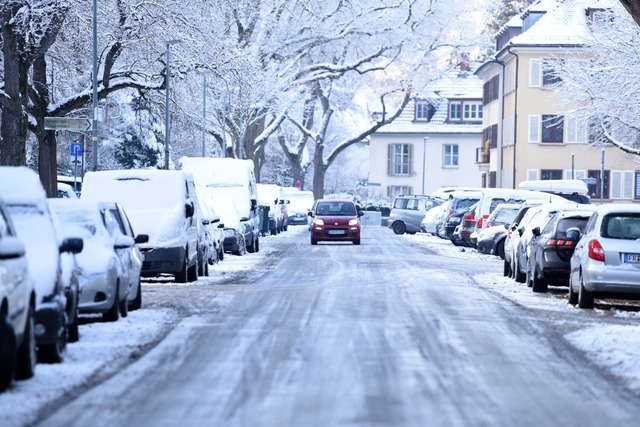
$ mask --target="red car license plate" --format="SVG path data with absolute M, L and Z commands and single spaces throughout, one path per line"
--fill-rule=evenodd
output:
M 328 230 L 327 233 L 331 235 L 344 235 L 345 233 L 345 231 L 343 230 Z
M 640 254 L 624 254 L 624 262 L 627 263 L 640 263 Z

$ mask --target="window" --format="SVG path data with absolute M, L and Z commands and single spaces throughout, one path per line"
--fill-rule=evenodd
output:
M 563 179 L 563 170 L 559 169 L 560 170 L 546 169 L 542 169 L 541 172 L 541 180 L 554 180 Z
M 443 166 L 450 168 L 454 167 L 458 167 L 458 144 L 447 144 L 443 146 L 444 150 Z
M 497 75 L 493 77 L 488 81 L 483 84 L 483 104 L 486 105 L 498 99 L 499 97 L 499 75 Z
M 457 101 L 459 102 L 450 102 L 449 107 L 449 120 L 461 120 L 461 102 Z
M 601 198 L 601 191 L 600 170 L 587 170 L 587 177 L 596 179 L 596 184 L 588 184 L 589 194 L 592 198 Z M 604 192 L 603 199 L 609 199 L 609 185 L 610 171 L 605 169 L 604 178 Z
M 542 136 L 541 143 L 563 143 L 564 127 L 564 117 L 560 115 L 542 115 L 542 130 L 541 134 Z
M 411 195 L 413 194 L 411 186 L 389 186 L 388 189 L 388 196 L 392 199 L 393 199 L 398 196 L 407 195 Z
M 481 102 L 464 102 L 463 107 L 464 114 L 463 117 L 464 120 L 481 120 L 483 117 L 483 108 Z
M 420 102 L 416 102 L 416 106 L 415 119 L 418 120 L 428 120 L 429 118 L 429 103 L 427 102 L 422 101 Z
M 552 61 L 548 60 L 542 60 L 542 86 L 550 86 L 555 84 L 561 82 L 561 79 L 556 70 Z
M 529 80 L 529 87 L 543 87 L 552 85 L 561 81 L 554 68 L 553 60 L 538 58 L 530 59 Z
M 403 175 L 406 176 L 410 175 L 411 171 L 412 153 L 412 145 L 408 144 L 390 144 L 388 147 L 388 175 L 393 176 Z
M 611 199 L 633 199 L 634 173 L 633 171 L 611 171 Z

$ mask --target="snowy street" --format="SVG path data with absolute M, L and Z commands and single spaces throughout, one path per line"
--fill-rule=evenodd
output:
M 306 227 L 290 227 L 286 233 L 261 239 L 261 252 L 240 257 L 229 256 L 193 285 L 177 285 L 159 280 L 143 283 L 143 308 L 110 325 L 85 319 L 79 343 L 69 344 L 67 361 L 59 365 L 38 365 L 34 379 L 17 383 L 0 397 L 0 424 L 4 426 L 175 426 L 228 425 L 232 426 L 433 425 L 454 426 L 635 425 L 640 414 L 637 321 L 636 305 L 600 307 L 590 312 L 567 305 L 565 289 L 555 288 L 542 296 L 502 276 L 502 260 L 467 249 L 463 252 L 448 242 L 425 234 L 396 236 L 388 228 L 372 227 L 363 229 L 362 245 L 324 243 L 311 247 Z

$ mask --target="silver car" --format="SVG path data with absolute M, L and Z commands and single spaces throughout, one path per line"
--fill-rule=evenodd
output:
M 410 195 L 412 196 L 398 196 L 395 198 L 388 222 L 388 227 L 392 229 L 394 233 L 400 235 L 405 233 L 414 234 L 421 231 L 421 224 L 426 212 L 433 208 L 442 204 L 442 200 L 432 198 L 428 196 Z
M 572 257 L 569 284 L 569 303 L 576 304 L 581 308 L 593 308 L 595 298 L 617 298 L 636 299 L 640 298 L 640 206 L 631 204 L 612 204 L 598 207 L 588 222 Z M 571 229 L 566 232 L 580 233 L 577 229 Z

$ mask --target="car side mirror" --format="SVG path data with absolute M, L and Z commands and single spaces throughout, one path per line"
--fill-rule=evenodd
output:
M 0 240 L 0 259 L 9 259 L 20 258 L 26 254 L 26 249 L 24 243 L 16 237 L 7 236 Z
M 573 228 L 569 228 L 566 232 L 566 239 L 576 241 L 580 240 L 581 234 L 580 230 L 575 227 L 571 227 Z
M 536 237 L 540 236 L 541 232 L 540 227 L 536 227 L 531 230 L 533 235 Z
M 517 229 L 519 236 L 523 236 L 522 235 L 524 231 L 524 227 L 521 227 Z
M 83 250 L 83 239 L 79 238 L 65 238 L 59 248 L 59 253 L 68 252 L 76 254 L 79 253 Z
M 361 211 L 357 211 L 359 212 L 357 213 L 359 217 L 361 217 L 365 215 L 365 212 Z
M 312 211 L 308 211 L 307 214 L 308 216 L 313 217 L 313 212 Z
M 136 244 L 147 243 L 149 240 L 149 236 L 146 234 L 140 234 L 135 237 L 134 241 Z
M 509 224 L 504 224 L 504 227 L 507 231 L 509 228 Z
M 188 203 L 186 204 L 185 205 L 185 214 L 186 218 L 188 218 L 193 217 L 194 213 L 194 207 L 193 203 Z
M 224 228 L 225 224 L 224 226 L 224 223 L 220 223 L 219 225 L 218 223 L 218 228 L 222 228 L 220 229 Z

